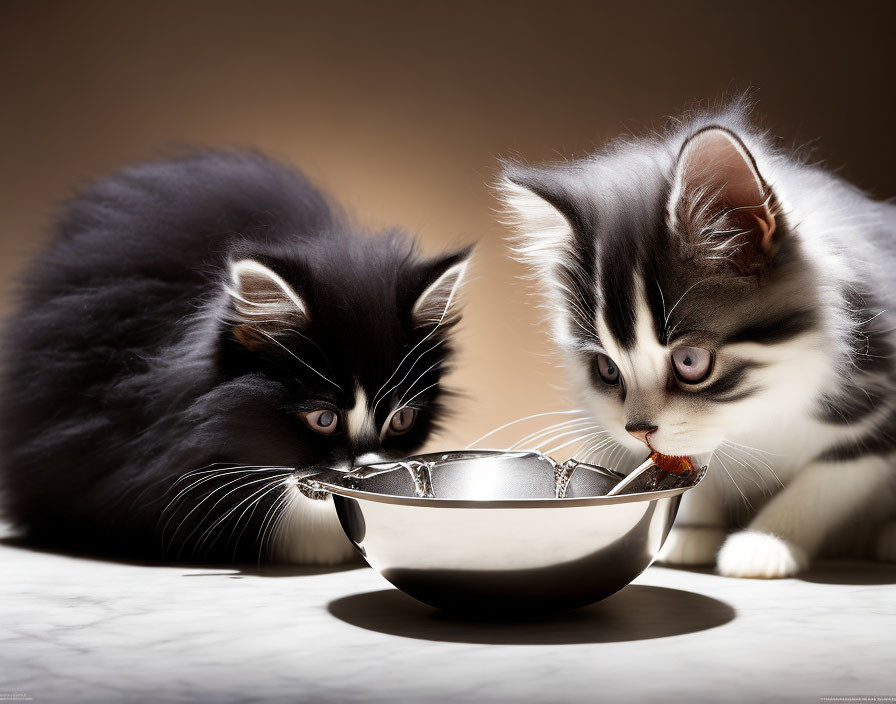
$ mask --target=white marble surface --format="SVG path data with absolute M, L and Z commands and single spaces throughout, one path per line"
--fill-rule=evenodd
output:
M 32 551 L 0 542 L 0 696 L 20 692 L 37 702 L 307 702 L 492 701 L 711 702 L 810 701 L 833 695 L 896 695 L 896 567 L 869 563 L 827 564 L 801 579 L 774 581 L 733 580 L 710 574 L 652 567 L 629 588 L 599 605 L 543 622 L 500 624 L 454 622 L 394 591 L 376 572 L 360 567 L 331 572 L 313 569 L 241 569 L 121 564 Z

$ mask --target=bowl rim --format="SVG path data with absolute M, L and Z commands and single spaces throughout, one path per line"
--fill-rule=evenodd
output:
M 309 489 L 318 491 L 322 490 L 337 496 L 387 504 L 433 508 L 480 509 L 500 509 L 569 508 L 613 505 L 645 502 L 676 497 L 698 486 L 706 476 L 706 468 L 701 466 L 696 482 L 691 486 L 648 492 L 642 492 L 612 496 L 599 496 L 556 498 L 552 497 L 519 499 L 515 498 L 486 500 L 406 496 L 366 491 L 347 487 L 320 479 L 320 474 L 310 475 L 297 480 Z M 507 455 L 508 451 L 496 450 L 470 450 L 450 452 L 467 452 L 485 455 L 502 454 Z M 509 454 L 535 454 L 554 462 L 540 453 L 525 451 L 513 451 Z M 441 456 L 449 453 L 438 452 L 418 455 L 414 457 Z M 393 464 L 393 462 L 383 462 L 378 464 Z M 340 472 L 342 476 L 352 472 Z M 588 467 L 586 462 L 578 465 Z

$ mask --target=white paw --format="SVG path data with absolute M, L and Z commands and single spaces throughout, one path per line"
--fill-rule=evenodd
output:
M 658 560 L 671 565 L 692 566 L 711 565 L 715 563 L 717 554 L 725 538 L 725 533 L 722 529 L 706 526 L 690 526 L 673 527 L 658 556 Z
M 876 540 L 875 549 L 875 557 L 878 561 L 885 562 L 896 562 L 896 521 L 885 524 L 882 526 Z
M 741 531 L 728 537 L 718 554 L 717 566 L 719 571 L 723 576 L 755 578 L 780 578 L 793 576 L 808 566 L 808 556 L 805 550 L 795 544 L 771 534 L 757 531 Z

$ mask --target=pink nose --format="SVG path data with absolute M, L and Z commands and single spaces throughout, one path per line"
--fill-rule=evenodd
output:
M 647 440 L 649 434 L 657 430 L 657 427 L 645 424 L 630 424 L 625 427 L 627 432 L 636 439 L 648 445 L 649 448 L 648 438 Z

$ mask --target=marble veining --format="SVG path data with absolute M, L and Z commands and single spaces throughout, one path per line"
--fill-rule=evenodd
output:
M 267 569 L 133 565 L 45 553 L 0 543 L 0 694 L 25 693 L 36 702 L 295 702 L 299 701 L 368 702 L 650 701 L 671 702 L 816 701 L 826 695 L 896 695 L 896 673 L 891 662 L 896 646 L 896 567 L 869 563 L 825 564 L 802 579 L 771 581 L 725 579 L 712 574 L 652 567 L 628 588 L 604 603 L 548 621 L 505 624 L 453 621 L 394 592 L 376 572 L 358 565 L 336 571 L 282 567 Z

